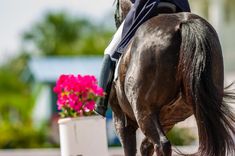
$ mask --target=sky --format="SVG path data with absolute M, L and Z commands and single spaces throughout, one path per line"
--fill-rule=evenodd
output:
M 113 13 L 114 8 L 113 4 L 114 0 L 0 0 L 1 3 L 0 8 L 0 63 L 6 58 L 11 55 L 15 54 L 17 50 L 20 46 L 20 35 L 28 28 L 34 23 L 42 18 L 46 12 L 56 10 L 54 11 L 64 10 L 68 12 L 73 15 L 84 17 L 85 16 L 98 21 L 105 19 L 108 15 Z

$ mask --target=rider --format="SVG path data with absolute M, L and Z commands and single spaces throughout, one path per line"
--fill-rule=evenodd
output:
M 131 0 L 132 3 L 134 3 L 123 22 L 122 23 L 114 35 L 112 40 L 108 46 L 105 50 L 105 54 L 103 60 L 102 70 L 101 71 L 99 81 L 99 86 L 103 88 L 105 92 L 105 97 L 99 99 L 96 104 L 95 111 L 99 114 L 105 117 L 105 114 L 107 110 L 108 101 L 109 95 L 111 88 L 114 75 L 115 67 L 118 60 L 125 49 L 130 40 L 133 36 L 138 28 L 141 24 L 159 13 L 160 7 L 169 9 L 173 12 L 190 12 L 190 8 L 188 0 Z

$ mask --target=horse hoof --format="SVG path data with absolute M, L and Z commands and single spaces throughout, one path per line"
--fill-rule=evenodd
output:
M 172 154 L 172 152 L 171 143 L 168 141 L 162 144 L 162 150 L 164 154 L 164 156 L 171 156 Z
M 162 142 L 161 146 L 155 145 L 155 149 L 157 154 L 157 156 L 172 156 L 172 154 L 171 143 L 168 141 L 163 143 Z

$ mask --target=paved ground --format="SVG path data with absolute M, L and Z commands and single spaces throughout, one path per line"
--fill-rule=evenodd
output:
M 60 150 L 58 149 L 32 149 L 28 150 L 22 149 L 18 149 L 16 150 L 0 150 L 0 156 L 60 156 Z M 110 148 L 109 151 L 109 156 L 124 156 L 123 151 L 121 148 Z M 196 151 L 196 147 L 192 146 L 193 147 L 189 146 L 191 147 L 179 147 L 179 149 L 185 152 L 190 153 L 194 152 Z M 95 153 L 94 156 L 96 156 Z M 175 156 L 177 155 L 175 154 L 174 154 Z

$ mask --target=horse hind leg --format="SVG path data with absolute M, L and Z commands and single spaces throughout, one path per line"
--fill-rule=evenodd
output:
M 136 156 L 136 151 L 137 153 L 136 146 L 136 131 L 138 127 L 136 122 L 134 122 L 125 115 L 119 105 L 117 98 L 116 90 L 114 89 L 111 90 L 110 99 L 110 105 L 112 109 L 113 113 L 113 120 L 117 134 L 119 138 L 124 150 L 125 156 Z
M 144 138 L 141 144 L 140 148 L 141 156 L 152 156 L 154 153 L 154 146 L 150 140 L 146 137 L 147 138 Z
M 125 119 L 128 118 L 123 115 L 121 117 L 120 114 L 118 116 L 114 114 L 113 116 L 116 130 L 122 145 L 124 150 L 125 156 L 136 156 L 137 151 L 136 148 L 136 135 L 137 125 L 133 123 L 130 119 Z
M 156 149 L 156 153 L 160 156 L 171 156 L 172 154 L 172 150 L 170 141 L 169 141 L 164 133 L 164 132 L 160 123 L 159 119 L 157 118 L 158 119 L 154 120 L 154 123 L 156 127 L 158 130 L 158 131 L 160 138 L 160 145 L 159 147 L 155 147 Z
M 169 142 L 164 133 L 161 127 L 158 117 L 157 113 L 155 113 L 155 114 L 139 116 L 137 121 L 141 130 L 148 139 L 154 144 L 154 148 L 158 156 L 171 156 L 172 151 L 170 142 Z

